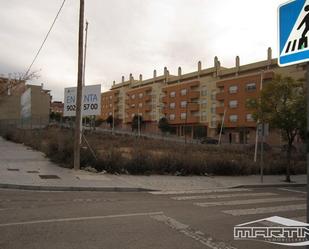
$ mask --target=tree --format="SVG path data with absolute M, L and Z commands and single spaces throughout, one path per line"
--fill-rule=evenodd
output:
M 137 115 L 135 114 L 132 119 L 131 128 L 132 126 L 132 131 L 136 130 L 141 129 L 141 126 L 143 122 L 143 117 L 141 115 Z
M 159 120 L 158 127 L 161 131 L 161 132 L 165 133 L 170 131 L 171 128 L 167 118 L 165 117 L 163 117 Z
M 56 112 L 51 112 L 50 115 L 50 119 L 54 121 L 60 122 L 61 118 L 62 117 L 60 113 Z
M 252 101 L 248 106 L 255 108 L 254 117 L 257 120 L 264 123 L 269 123 L 271 127 L 276 128 L 281 130 L 283 137 L 287 142 L 287 147 L 286 151 L 287 155 L 286 178 L 287 183 L 291 181 L 290 177 L 291 155 L 294 140 L 297 135 L 301 135 L 306 127 L 306 105 L 305 90 L 303 80 L 296 81 L 290 77 L 283 77 L 280 75 L 276 75 L 273 80 L 264 86 L 262 91 L 260 101 Z

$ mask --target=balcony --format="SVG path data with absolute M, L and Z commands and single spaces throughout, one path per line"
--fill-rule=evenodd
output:
M 167 107 L 163 107 L 162 110 L 163 113 L 168 113 L 169 112 L 169 108 Z
M 144 111 L 146 112 L 150 112 L 152 110 L 152 106 L 150 105 L 145 105 L 143 108 Z
M 224 100 L 225 96 L 224 92 L 220 92 L 216 94 L 216 98 L 218 101 L 223 100 Z
M 162 97 L 162 101 L 163 103 L 167 103 L 168 102 L 168 98 L 169 97 L 166 96 Z
M 199 104 L 197 103 L 188 103 L 188 110 L 191 111 L 199 111 Z
M 219 89 L 220 88 L 222 87 L 223 88 L 225 84 L 225 82 L 217 82 L 216 85 Z
M 148 102 L 152 100 L 151 95 L 145 95 L 144 100 L 146 101 L 144 102 Z
M 200 119 L 199 116 L 188 116 L 186 123 L 188 124 L 193 123 L 199 123 Z
M 219 114 L 223 114 L 224 112 L 224 108 L 225 110 L 224 106 L 219 106 L 221 107 L 216 107 L 216 113 Z
M 125 104 L 130 105 L 132 101 L 130 100 L 132 99 L 126 99 L 125 102 Z
M 151 92 L 152 91 L 152 87 L 148 86 L 150 87 L 145 87 L 143 90 L 146 92 Z
M 200 81 L 195 81 L 191 83 L 190 82 L 189 87 L 194 88 L 194 87 L 198 87 L 200 83 L 198 82 Z
M 189 94 L 189 98 L 191 99 L 195 99 L 200 97 L 200 92 L 198 91 L 190 91 Z

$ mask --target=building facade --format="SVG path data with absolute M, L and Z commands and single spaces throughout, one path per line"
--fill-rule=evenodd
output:
M 158 121 L 163 117 L 167 118 L 174 134 L 191 138 L 206 137 L 218 137 L 219 130 L 224 127 L 223 141 L 237 143 L 253 143 L 255 138 L 256 124 L 252 117 L 253 110 L 248 109 L 247 102 L 251 99 L 258 99 L 262 87 L 273 79 L 276 73 L 298 79 L 305 78 L 305 68 L 303 64 L 290 66 L 283 68 L 278 68 L 277 59 L 272 59 L 272 52 L 269 47 L 266 60 L 246 65 L 240 65 L 240 57 L 235 57 L 235 66 L 231 68 L 222 67 L 220 61 L 215 56 L 213 67 L 202 69 L 202 63 L 198 62 L 196 71 L 184 75 L 180 66 L 177 75 L 171 75 L 165 67 L 163 75 L 158 76 L 155 69 L 152 78 L 143 80 L 142 75 L 136 81 L 131 74 L 127 82 L 122 76 L 122 82 L 117 84 L 114 82 L 110 91 L 102 93 L 102 118 L 106 119 L 110 114 L 119 119 L 119 127 L 129 129 L 133 116 L 138 114 L 142 116 L 144 121 L 143 131 L 152 132 L 158 132 Z
M 50 112 L 53 113 L 59 113 L 62 117 L 63 115 L 64 107 L 64 103 L 61 101 L 53 101 L 52 103 L 51 101 L 50 108 Z

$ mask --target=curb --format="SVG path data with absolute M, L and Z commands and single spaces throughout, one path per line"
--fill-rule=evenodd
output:
M 230 188 L 257 188 L 278 187 L 305 187 L 308 185 L 305 183 L 281 183 L 283 184 L 277 183 L 279 184 L 255 184 L 249 185 L 251 184 L 245 185 L 237 185 Z
M 156 190 L 141 188 L 119 187 L 83 187 L 63 186 L 44 186 L 26 185 L 8 184 L 4 184 L 0 183 L 0 189 L 7 189 L 24 190 L 45 191 L 79 191 L 79 192 L 83 191 L 104 192 L 143 192 L 158 191 Z

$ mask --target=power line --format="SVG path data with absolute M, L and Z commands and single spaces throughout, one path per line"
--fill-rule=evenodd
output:
M 27 70 L 25 74 L 19 78 L 20 82 L 19 82 L 12 87 L 15 87 L 21 83 L 22 81 L 26 80 L 27 77 L 32 67 L 39 55 L 42 49 L 50 34 L 56 22 L 66 1 L 67 0 L 63 0 L 63 1 L 52 23 L 52 24 L 49 29 L 40 47 L 30 65 Z M 3 90 L 4 91 L 0 91 L 0 95 L 1 94 L 9 89 L 8 88 L 11 86 L 7 86 L 9 87 Z
M 43 41 L 41 45 L 32 62 L 28 68 L 24 76 L 23 77 L 24 80 L 27 76 L 32 67 L 41 51 L 52 29 L 53 28 L 56 21 L 57 20 L 60 13 L 66 1 L 67 0 L 63 0 L 62 4 L 61 4 L 60 8 L 57 13 L 55 18 L 54 19 L 52 24 Z

